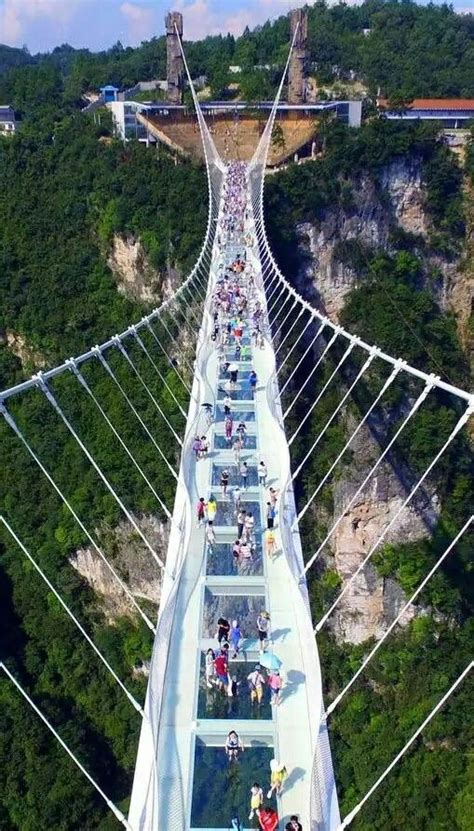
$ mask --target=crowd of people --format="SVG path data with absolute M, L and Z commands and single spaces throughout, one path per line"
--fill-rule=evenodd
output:
M 265 348 L 264 313 L 256 288 L 255 275 L 247 259 L 245 247 L 242 243 L 249 210 L 246 194 L 246 167 L 244 163 L 236 162 L 229 165 L 224 188 L 224 199 L 218 231 L 218 243 L 232 247 L 232 257 L 222 265 L 211 299 L 212 328 L 210 337 L 218 356 L 220 405 L 223 418 L 225 448 L 232 451 L 234 462 L 221 468 L 216 480 L 225 504 L 232 496 L 234 520 L 238 533 L 231 545 L 232 559 L 237 569 L 255 557 L 257 542 L 254 513 L 248 500 L 242 505 L 242 494 L 247 492 L 251 482 L 257 483 L 260 495 L 264 494 L 264 521 L 263 538 L 269 559 L 278 552 L 275 530 L 278 508 L 279 490 L 267 484 L 268 470 L 264 459 L 257 457 L 254 468 L 243 456 L 248 434 L 247 426 L 241 418 L 235 419 L 237 391 L 247 388 L 249 397 L 254 399 L 258 390 L 258 375 L 252 364 L 252 348 Z M 204 686 L 209 695 L 237 702 L 243 695 L 241 687 L 245 686 L 254 713 L 258 712 L 264 702 L 269 702 L 272 708 L 278 707 L 282 700 L 283 678 L 279 668 L 264 666 L 272 640 L 270 613 L 262 609 L 255 618 L 255 633 L 260 659 L 247 674 L 232 670 L 232 662 L 241 661 L 244 641 L 252 640 L 252 632 L 244 632 L 238 619 L 229 620 L 221 614 L 216 623 L 216 645 L 207 649 L 204 662 Z M 257 821 L 262 831 L 275 831 L 280 823 L 275 807 L 265 806 L 265 802 L 281 794 L 287 775 L 285 764 L 275 758 L 270 761 L 269 784 L 266 792 L 257 781 L 250 788 L 250 820 Z M 212 551 L 216 542 L 214 525 L 218 509 L 217 498 L 211 493 L 208 500 L 201 496 L 197 505 L 197 525 L 204 526 L 207 551 Z M 224 751 L 229 764 L 235 764 L 245 752 L 244 742 L 236 730 L 232 728 L 226 737 Z M 197 463 L 209 455 L 209 442 L 206 434 L 195 437 L 192 448 Z M 288 831 L 303 831 L 298 817 L 294 814 L 284 828 Z M 205 402 L 209 428 L 213 419 L 213 407 Z M 231 820 L 232 829 L 243 829 L 236 813 Z

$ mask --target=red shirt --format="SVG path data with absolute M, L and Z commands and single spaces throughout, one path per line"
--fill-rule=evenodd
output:
M 226 658 L 222 655 L 218 655 L 214 661 L 216 672 L 217 674 L 223 676 L 227 674 L 227 663 Z

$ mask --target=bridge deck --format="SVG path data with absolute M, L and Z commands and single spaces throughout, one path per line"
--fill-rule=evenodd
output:
M 230 552 L 237 531 L 232 491 L 240 482 L 232 451 L 226 448 L 223 435 L 222 388 L 228 384 L 221 378 L 217 352 L 210 339 L 212 319 L 208 312 L 203 319 L 187 436 L 181 474 L 185 480 L 192 518 L 169 633 L 169 647 L 157 742 L 153 740 L 151 724 L 143 723 L 129 821 L 134 829 L 227 829 L 230 825 L 232 809 L 236 809 L 244 828 L 257 827 L 248 819 L 251 785 L 258 780 L 266 796 L 270 781 L 269 759 L 275 757 L 284 763 L 288 772 L 281 797 L 263 800 L 277 809 L 282 829 L 292 813 L 298 813 L 305 829 L 318 827 L 310 824 L 311 775 L 322 707 L 319 666 L 307 600 L 294 575 L 301 570 L 301 553 L 297 531 L 286 538 L 284 551 L 280 530 L 284 516 L 288 528 L 295 514 L 291 490 L 279 504 L 275 527 L 278 554 L 270 563 L 264 547 L 265 509 L 270 484 L 279 489 L 290 479 L 289 454 L 282 423 L 277 384 L 274 379 L 275 357 L 271 341 L 268 337 L 263 348 L 250 347 L 251 358 L 239 374 L 238 389 L 232 395 L 234 424 L 243 419 L 249 430 L 242 458 L 250 463 L 249 488 L 240 494 L 243 505 L 252 505 L 256 521 L 257 551 L 246 573 L 238 573 Z M 239 619 L 244 639 L 238 660 L 230 661 L 229 672 L 241 681 L 237 697 L 229 698 L 224 692 L 206 689 L 203 660 L 207 647 L 217 649 L 216 628 L 218 616 Z M 256 616 L 265 609 L 271 614 L 272 643 L 268 648 L 281 658 L 284 684 L 280 706 L 270 706 L 268 689 L 261 706 L 250 704 L 246 678 L 259 659 Z M 212 492 L 219 501 L 215 526 L 217 545 L 213 551 L 207 550 L 204 528 L 197 527 L 196 506 L 201 495 L 207 500 Z M 236 729 L 246 747 L 238 762 L 229 765 L 223 748 L 229 730 Z M 195 462 L 189 449 L 194 434 L 207 435 L 211 443 L 208 457 Z M 252 248 L 245 251 L 256 275 L 257 293 L 264 309 L 266 305 L 258 257 Z M 216 399 L 216 421 L 207 428 L 201 404 Z M 229 495 L 225 498 L 218 483 L 220 469 L 226 465 L 231 473 Z M 255 468 L 262 458 L 269 469 L 266 488 L 258 487 Z M 209 301 L 223 253 L 216 247 L 207 297 Z M 259 376 L 255 400 L 251 399 L 247 378 L 251 365 Z M 145 709 L 153 721 L 152 677 Z M 180 557 L 171 541 L 167 565 Z M 334 822 L 319 827 L 334 827 L 338 819 L 337 806 L 334 802 Z M 170 581 L 164 587 L 164 598 L 172 590 Z

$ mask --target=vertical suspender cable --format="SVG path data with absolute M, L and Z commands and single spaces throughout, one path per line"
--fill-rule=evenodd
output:
M 97 783 L 80 762 L 75 755 L 53 727 L 47 718 L 40 710 L 6 666 L 6 665 L 0 662 L 0 667 L 32 708 L 40 718 L 83 774 L 93 786 L 122 825 L 130 831 L 133 831 L 126 818 L 123 814 L 106 795 Z
M 140 714 L 143 718 L 144 714 L 143 709 L 126 687 L 110 665 L 104 656 L 56 589 L 49 580 L 35 560 L 4 517 L 0 514 L 0 520 L 19 547 L 41 577 L 67 614 L 73 622 L 99 658 L 115 681 L 125 694 L 134 707 Z
M 59 416 L 95 470 L 133 527 L 140 537 L 158 565 L 166 572 L 166 567 L 136 522 L 132 515 L 126 507 L 89 451 L 67 418 L 49 387 L 39 373 L 36 377 L 38 381 L 38 385 L 48 401 Z
M 37 455 L 30 445 L 11 414 L 7 410 L 4 404 L 0 401 L 0 411 L 3 415 L 5 420 L 22 443 L 30 455 L 38 466 L 75 520 L 91 544 L 98 555 L 104 563 L 134 607 L 151 631 L 155 633 L 155 627 L 140 607 L 133 595 L 114 569 L 105 556 L 102 550 L 92 536 L 78 515 L 70 502 L 65 496 Z

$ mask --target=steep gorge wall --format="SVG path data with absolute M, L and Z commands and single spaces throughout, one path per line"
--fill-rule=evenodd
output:
M 426 193 L 422 178 L 421 160 L 411 158 L 394 161 L 382 170 L 377 184 L 369 175 L 363 175 L 351 184 L 351 204 L 346 208 L 338 207 L 325 211 L 322 219 L 317 223 L 301 223 L 298 230 L 307 265 L 300 277 L 308 291 L 308 283 L 313 287 L 319 307 L 334 321 L 338 321 L 347 294 L 357 283 L 358 277 L 355 269 L 340 256 L 341 246 L 349 241 L 356 241 L 367 249 L 383 249 L 391 254 L 395 249 L 391 236 L 396 228 L 418 239 L 426 270 L 431 272 L 430 285 L 441 308 L 446 311 L 451 310 L 455 313 L 462 342 L 467 346 L 469 317 L 473 293 L 472 242 L 473 233 L 474 199 L 466 200 L 466 212 L 468 224 L 466 249 L 461 258 L 447 259 L 429 247 L 430 236 L 433 231 L 432 222 L 426 210 Z
M 467 346 L 468 324 L 473 295 L 472 242 L 473 213 L 467 211 L 468 227 L 466 248 L 459 259 L 450 260 L 435 253 L 428 247 L 433 225 L 425 208 L 426 197 L 420 161 L 413 159 L 395 161 L 383 169 L 377 183 L 368 175 L 363 175 L 351 186 L 351 204 L 346 209 L 338 206 L 325 211 L 319 222 L 301 224 L 298 228 L 303 266 L 298 276 L 299 287 L 306 295 L 312 294 L 317 307 L 337 323 L 348 294 L 362 277 L 338 255 L 344 242 L 355 241 L 368 249 L 382 249 L 393 253 L 392 234 L 396 228 L 419 239 L 426 273 L 437 274 L 436 279 L 430 279 L 430 287 L 442 309 L 456 314 L 461 341 Z M 370 563 L 349 587 L 348 582 L 380 535 L 401 507 L 407 492 L 398 471 L 390 464 L 382 464 L 340 522 L 329 542 L 330 552 L 325 558 L 325 566 L 336 570 L 346 593 L 329 623 L 338 640 L 358 644 L 372 637 L 379 638 L 399 612 L 406 600 L 403 590 L 393 579 L 382 578 Z M 360 432 L 352 446 L 352 458 L 332 486 L 334 508 L 332 515 L 315 511 L 315 519 L 330 528 L 347 506 L 380 452 L 378 445 L 368 429 Z M 405 507 L 379 549 L 385 544 L 416 541 L 429 536 L 440 509 L 436 493 L 424 494 L 423 510 Z M 355 428 L 351 416 L 346 414 L 348 434 Z M 412 612 L 405 617 L 405 624 L 413 616 Z

